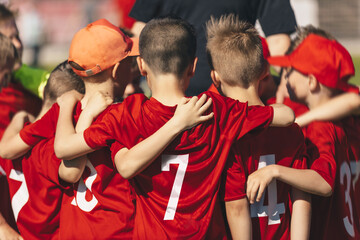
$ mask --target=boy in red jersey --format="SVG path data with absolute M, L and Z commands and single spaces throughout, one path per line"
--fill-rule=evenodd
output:
M 359 239 L 359 219 L 356 213 L 356 205 L 354 201 L 354 192 L 351 185 L 352 181 L 348 151 L 349 145 L 341 122 L 313 122 L 304 130 L 306 139 L 310 170 L 298 170 L 274 165 L 261 169 L 250 176 L 248 182 L 248 194 L 250 201 L 259 200 L 262 194 L 262 189 L 256 197 L 257 190 L 266 185 L 274 178 L 285 182 L 300 189 L 317 195 L 312 197 L 312 222 L 310 234 L 310 239 Z M 311 110 L 328 101 L 339 92 L 345 92 L 358 91 L 358 89 L 347 82 L 354 73 L 354 68 L 351 57 L 344 47 L 337 42 L 314 34 L 309 34 L 290 54 L 284 57 L 272 57 L 267 60 L 272 64 L 288 67 L 286 76 L 288 89 L 291 97 L 296 100 L 306 104 Z
M 269 128 L 254 138 L 240 141 L 233 145 L 232 152 L 225 175 L 224 183 L 225 203 L 228 222 L 233 239 L 251 238 L 251 224 L 252 226 L 252 239 L 290 239 L 290 221 L 293 225 L 291 229 L 292 239 L 307 239 L 310 222 L 310 208 L 309 197 L 302 192 L 283 183 L 274 181 L 265 189 L 268 193 L 260 202 L 251 205 L 250 212 L 246 195 L 246 180 L 247 176 L 261 167 L 271 164 L 277 164 L 289 167 L 306 168 L 306 158 L 304 161 L 305 145 L 301 129 L 295 124 L 285 128 Z M 269 74 L 269 65 L 264 59 L 261 41 L 255 28 L 250 24 L 241 21 L 233 14 L 216 19 L 211 19 L 207 24 L 207 49 L 211 70 L 211 75 L 215 86 L 227 96 L 243 102 L 248 101 L 248 105 L 257 105 L 264 106 L 259 97 L 259 85 Z M 289 197 L 290 193 L 292 196 L 293 216 L 290 212 L 291 204 Z M 229 90 L 228 85 L 236 86 Z
M 11 78 L 11 73 L 16 62 L 18 57 L 16 50 L 12 43 L 10 39 L 0 33 L 0 51 L 1 55 L 0 62 L 0 93 L 2 88 L 7 86 Z M 15 223 L 13 219 L 10 204 L 10 200 L 8 192 L 8 187 L 5 178 L 1 178 L 0 181 L 1 196 L 0 201 L 0 239 L 5 238 L 5 236 L 17 236 L 18 234 L 9 226 L 8 221 L 15 229 Z M 6 126 L 5 122 L 0 121 L 0 139 Z
M 140 71 L 147 79 L 152 92 L 152 98 L 148 99 L 143 95 L 137 94 L 130 96 L 120 106 L 112 105 L 102 117 L 83 133 L 76 134 L 67 116 L 72 109 L 64 110 L 64 117 L 60 113 L 56 138 L 55 151 L 60 158 L 70 158 L 116 141 L 112 147 L 115 165 L 121 175 L 127 178 L 134 177 L 129 181 L 134 188 L 136 196 L 136 213 L 134 227 L 134 239 L 167 239 L 172 238 L 221 239 L 226 237 L 224 225 L 218 200 L 219 180 L 232 143 L 250 131 L 263 128 L 271 124 L 285 125 L 291 123 L 294 113 L 284 106 L 266 107 L 249 107 L 243 103 L 208 92 L 206 94 L 212 97 L 213 105 L 214 119 L 182 133 L 168 146 L 168 140 L 164 141 L 165 132 L 154 132 L 166 123 L 170 122 L 175 110 L 175 106 L 183 101 L 184 93 L 194 72 L 196 63 L 196 41 L 193 29 L 188 23 L 180 19 L 165 18 L 152 20 L 145 27 L 140 36 L 140 56 L 138 60 Z M 136 149 L 147 144 L 146 155 Z M 147 141 L 149 136 L 158 139 L 151 142 Z
M 63 188 L 69 188 L 69 186 L 60 181 L 58 175 L 58 169 L 62 160 L 56 158 L 53 149 L 53 140 L 43 140 L 38 144 L 25 156 L 13 161 L 0 158 L 0 167 L 8 180 L 11 197 L 11 202 L 18 228 L 22 236 L 26 239 L 57 239 L 59 236 L 59 228 L 60 210 Z M 63 62 L 55 68 L 51 74 L 44 91 L 44 104 L 41 112 L 37 118 L 41 118 L 52 105 L 60 95 L 67 91 L 74 89 L 80 92 L 84 90 L 84 85 L 82 81 L 72 70 L 67 62 Z M 25 122 L 33 116 L 23 111 L 16 114 L 4 134 L 4 139 L 23 128 Z
M 48 139 L 54 136 L 58 115 L 63 106 L 59 109 L 61 103 L 75 108 L 75 115 L 72 109 L 69 118 L 71 122 L 80 120 L 82 116 L 91 123 L 94 113 L 88 111 L 92 101 L 97 101 L 102 96 L 98 91 L 104 92 L 107 96 L 103 106 L 109 105 L 114 97 L 123 95 L 124 89 L 130 78 L 130 71 L 131 59 L 126 56 L 137 55 L 137 43 L 127 37 L 116 27 L 104 19 L 91 23 L 75 35 L 71 45 L 69 63 L 75 72 L 83 78 L 85 85 L 85 95 L 81 102 L 77 102 L 76 98 L 62 97 L 59 105 L 55 104 L 40 120 L 25 128 L 16 136 L 3 144 L 8 144 L 2 153 L 12 158 L 27 151 L 42 139 Z M 63 163 L 58 169 L 60 177 L 66 181 L 76 183 L 73 189 L 66 191 L 63 197 L 62 214 L 60 226 L 60 237 L 65 239 L 80 238 L 113 238 L 132 239 L 132 233 L 134 208 L 130 192 L 129 182 L 116 173 L 111 160 L 109 149 L 103 148 L 83 158 Z M 203 102 L 193 99 L 192 103 L 199 103 L 200 108 Z M 16 143 L 16 147 L 9 145 L 9 143 Z M 190 115 L 185 112 L 179 116 Z M 170 128 L 170 132 L 175 131 Z M 109 224 L 110 220 L 114 224 Z

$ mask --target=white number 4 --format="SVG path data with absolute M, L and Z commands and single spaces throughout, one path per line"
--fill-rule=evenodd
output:
M 177 171 L 172 189 L 167 207 L 165 213 L 164 220 L 173 220 L 175 215 L 181 190 L 184 178 L 188 163 L 189 157 L 188 153 L 185 155 L 162 155 L 161 170 L 164 171 L 170 171 L 170 164 L 179 164 Z
M 268 217 L 268 224 L 271 225 L 280 223 L 280 214 L 285 213 L 285 208 L 284 203 L 277 203 L 277 189 L 276 180 L 274 180 L 267 186 L 268 196 L 268 206 L 264 206 L 264 198 L 265 194 L 264 193 L 260 201 L 261 202 L 257 202 L 251 205 L 251 217 Z M 258 167 L 260 169 L 268 165 L 275 164 L 275 155 L 273 154 L 268 155 L 260 156 Z

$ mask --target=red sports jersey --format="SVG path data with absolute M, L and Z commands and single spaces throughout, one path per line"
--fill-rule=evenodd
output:
M 218 199 L 219 181 L 232 143 L 254 129 L 263 129 L 271 123 L 273 115 L 272 107 L 249 107 L 245 104 L 210 92 L 205 93 L 212 98 L 214 116 L 212 120 L 199 125 L 179 135 L 155 161 L 146 169 L 131 180 L 136 194 L 136 212 L 134 230 L 134 239 L 219 239 L 226 238 L 225 229 Z M 84 132 L 85 139 L 90 147 L 95 148 L 103 145 L 114 139 L 129 149 L 142 140 L 150 136 L 172 117 L 176 108 L 165 106 L 153 98 L 149 100 L 142 94 L 136 94 L 126 98 L 122 106 L 113 106 L 108 112 L 104 118 L 94 124 Z
M 314 170 L 322 176 L 329 184 L 333 190 L 333 194 L 329 197 L 312 196 L 312 214 L 310 239 L 359 239 L 358 231 L 359 227 L 358 223 L 359 219 L 354 217 L 356 214 L 354 200 L 354 193 L 352 185 L 352 179 L 348 154 L 348 143 L 343 129 L 339 123 L 323 122 L 312 122 L 306 129 L 306 138 L 307 152 L 310 162 L 310 168 Z
M 308 107 L 306 105 L 290 100 L 290 98 L 285 98 L 283 104 L 286 105 L 291 108 L 294 112 L 296 116 L 297 117 L 309 111 Z M 268 99 L 266 104 L 268 105 L 276 103 L 276 98 L 274 97 L 269 99 Z
M 127 239 L 131 239 L 132 235 L 133 223 L 135 208 L 130 193 L 130 186 L 128 181 L 124 179 L 117 172 L 112 163 L 109 149 L 102 149 L 87 155 L 88 161 L 82 177 L 78 183 L 74 185 L 73 191 L 66 191 L 63 197 L 63 205 L 61 211 L 61 215 L 60 232 L 61 239 L 112 239 L 116 238 Z M 38 121 L 24 128 L 20 133 L 21 138 L 29 145 L 33 145 L 44 139 L 54 136 L 59 112 L 59 106 L 55 103 L 50 110 Z M 75 107 L 74 118 L 74 123 L 77 121 L 81 112 L 81 105 L 80 103 Z
M 33 95 L 22 87 L 20 84 L 14 83 L 10 83 L 8 87 L 4 88 L 0 91 L 0 138 L 1 138 L 4 131 L 11 121 L 12 118 L 18 111 L 23 110 L 32 114 L 36 116 L 40 111 L 42 104 L 41 100 L 37 97 Z
M 23 157 L 13 161 L 0 158 L 0 166 L 5 171 L 9 185 L 12 207 L 19 231 L 24 239 L 59 239 L 59 229 L 60 211 L 62 196 L 62 188 L 67 186 L 59 182 L 58 173 L 58 168 L 61 162 L 54 154 L 53 145 L 53 139 L 42 141 L 37 145 Z
M 355 197 L 355 201 L 356 206 L 353 206 L 357 209 L 357 214 L 354 218 L 360 219 L 360 179 L 359 181 L 360 175 L 360 116 L 352 116 L 340 121 L 342 122 L 350 147 L 349 157 L 350 161 L 350 167 L 353 178 L 352 184 L 354 189 Z
M 37 97 L 33 95 L 22 87 L 20 83 L 10 83 L 8 87 L 4 88 L 0 91 L 0 140 L 6 128 L 9 124 L 13 116 L 20 110 L 24 110 L 34 115 L 38 114 L 40 110 L 42 105 L 41 100 Z M 4 177 L 3 179 L 0 179 L 1 198 L 0 199 L 0 211 L 8 223 L 15 229 L 17 228 L 13 215 L 11 208 L 10 202 L 10 198 L 7 181 Z
M 297 123 L 285 128 L 270 128 L 253 138 L 244 141 L 240 140 L 238 143 L 233 145 L 232 150 L 233 154 L 228 162 L 224 177 L 224 187 L 225 201 L 232 201 L 246 197 L 246 182 L 248 175 L 259 169 L 268 165 L 274 164 L 301 169 L 306 168 L 305 147 L 304 137 Z M 290 239 L 291 202 L 290 200 L 291 186 L 279 181 L 274 180 L 269 185 L 260 202 L 251 205 L 252 229 L 253 239 Z

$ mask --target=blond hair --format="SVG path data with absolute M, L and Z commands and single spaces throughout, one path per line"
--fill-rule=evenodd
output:
M 266 66 L 263 54 L 261 40 L 257 31 L 251 24 L 243 21 L 240 21 L 238 17 L 233 14 L 221 16 L 219 19 L 212 18 L 206 23 L 207 33 L 207 51 L 209 63 L 212 69 L 217 71 L 221 78 L 227 83 L 232 86 L 239 85 L 243 87 L 248 87 L 253 82 L 259 79 L 263 72 Z

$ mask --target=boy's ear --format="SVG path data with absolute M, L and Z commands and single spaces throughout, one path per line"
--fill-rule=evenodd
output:
M 112 70 L 112 76 L 114 79 L 118 76 L 116 76 L 118 67 L 120 66 L 120 62 L 119 62 L 115 64 Z
M 190 72 L 189 73 L 190 77 L 193 77 L 195 73 L 196 68 L 198 60 L 197 56 L 194 60 L 193 64 L 191 69 L 189 69 Z
M 139 57 L 136 58 L 136 59 L 139 69 L 140 74 L 143 76 L 147 76 L 147 72 L 145 68 L 146 63 L 144 62 L 143 58 Z
M 219 89 L 219 88 L 221 84 L 220 77 L 216 71 L 215 70 L 211 70 L 210 75 L 213 82 L 216 88 Z
M 314 75 L 310 74 L 308 76 L 308 80 L 310 92 L 311 91 L 313 92 L 319 89 L 319 83 Z

